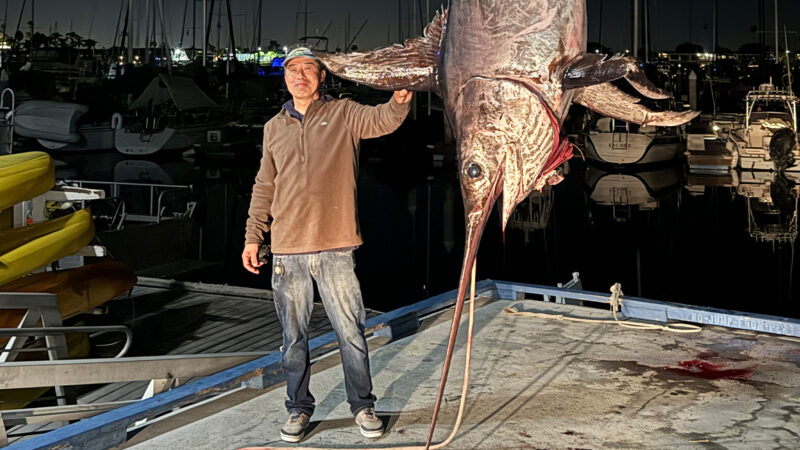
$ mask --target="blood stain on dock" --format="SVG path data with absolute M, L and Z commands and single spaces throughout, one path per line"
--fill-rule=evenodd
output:
M 724 365 L 714 364 L 696 359 L 684 361 L 679 363 L 679 367 L 665 367 L 664 369 L 670 372 L 691 377 L 710 380 L 724 379 L 739 380 L 748 380 L 754 369 L 754 367 L 726 369 Z

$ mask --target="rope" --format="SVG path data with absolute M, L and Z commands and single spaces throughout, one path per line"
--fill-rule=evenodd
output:
M 638 322 L 621 321 L 616 314 L 624 300 L 620 298 L 623 294 L 621 290 L 621 283 L 615 283 L 611 288 L 610 305 L 614 320 L 598 319 L 587 319 L 575 317 L 569 317 L 562 314 L 557 314 L 526 312 L 520 312 L 512 307 L 504 307 L 503 313 L 510 316 L 516 316 L 531 317 L 583 323 L 612 324 L 616 324 L 622 327 L 644 331 L 650 331 L 659 330 L 676 333 L 698 333 L 702 331 L 701 327 L 693 324 L 677 323 L 670 325 L 662 325 Z

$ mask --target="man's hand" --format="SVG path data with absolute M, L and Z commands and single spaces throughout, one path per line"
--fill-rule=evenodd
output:
M 245 245 L 242 255 L 242 259 L 243 267 L 248 271 L 255 274 L 259 274 L 259 270 L 257 268 L 264 264 L 258 261 L 258 254 L 259 244 L 254 243 L 250 243 Z
M 413 92 L 408 90 L 404 89 L 399 91 L 394 91 L 393 96 L 394 101 L 399 104 L 403 104 L 407 103 L 412 100 Z

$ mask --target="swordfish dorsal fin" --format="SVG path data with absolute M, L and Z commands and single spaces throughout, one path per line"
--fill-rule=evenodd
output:
M 441 46 L 448 12 L 444 9 L 441 13 L 437 12 L 432 22 L 427 25 L 422 36 L 406 40 L 403 45 L 398 44 L 366 52 L 338 53 L 315 53 L 332 74 L 377 89 L 391 90 L 408 89 L 419 91 L 431 91 L 438 92 L 438 66 Z
M 666 99 L 671 96 L 654 85 L 648 80 L 637 59 L 620 55 L 609 57 L 604 54 L 594 54 L 590 53 L 581 55 L 572 60 L 565 74 L 562 85 L 565 90 L 600 84 L 616 80 L 624 77 L 640 94 L 653 99 Z
M 699 115 L 701 111 L 654 111 L 638 103 L 639 99 L 625 93 L 609 82 L 601 84 L 577 88 L 573 101 L 594 111 L 613 118 L 642 125 L 665 126 L 675 126 L 685 123 Z

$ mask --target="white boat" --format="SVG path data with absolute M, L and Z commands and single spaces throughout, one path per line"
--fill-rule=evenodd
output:
M 675 159 L 679 153 L 681 142 L 677 127 L 657 127 L 645 125 L 641 126 L 607 117 L 600 117 L 592 125 L 590 121 L 587 130 L 582 134 L 587 158 L 599 162 L 616 166 L 640 165 L 665 162 Z
M 81 124 L 80 120 L 90 110 L 86 105 L 64 102 L 45 100 L 31 100 L 20 105 L 15 112 L 15 133 L 21 136 L 35 139 L 44 147 L 50 150 L 77 151 L 105 150 L 114 148 L 114 129 L 121 127 L 121 117 L 118 113 L 113 115 L 110 122 L 99 124 Z
M 161 74 L 154 78 L 145 90 L 129 107 L 130 114 L 126 116 L 123 125 L 115 130 L 115 148 L 126 155 L 147 155 L 166 150 L 185 149 L 208 140 L 209 131 L 221 130 L 233 124 L 217 104 L 202 91 L 190 78 L 165 74 Z
M 19 105 L 15 112 L 15 132 L 21 136 L 26 137 L 68 143 L 76 143 L 80 141 L 81 137 L 77 130 L 77 123 L 81 116 L 88 112 L 88 106 L 79 104 L 46 100 L 31 100 Z
M 761 84 L 758 90 L 750 91 L 746 97 L 746 106 L 744 119 L 732 128 L 726 145 L 729 150 L 738 154 L 738 166 L 745 170 L 756 170 L 769 171 L 776 170 L 770 156 L 770 144 L 772 136 L 779 130 L 787 128 L 797 132 L 797 108 L 798 98 L 790 91 L 776 89 L 772 84 Z M 785 169 L 789 171 L 800 171 L 800 147 L 795 143 L 795 147 L 790 150 L 794 156 L 795 162 Z
M 738 166 L 738 153 L 730 148 L 727 144 L 731 130 L 744 120 L 744 115 L 727 113 L 726 114 L 702 115 L 695 121 L 687 132 L 686 139 L 686 148 L 684 152 L 691 174 L 708 174 L 725 176 Z

